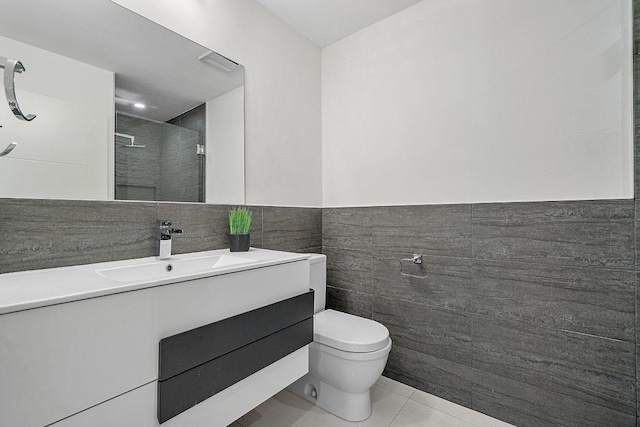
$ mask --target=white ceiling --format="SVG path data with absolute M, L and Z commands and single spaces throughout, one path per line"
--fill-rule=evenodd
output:
M 324 47 L 417 3 L 422 0 L 255 0 L 265 7 L 309 40 L 320 47 Z

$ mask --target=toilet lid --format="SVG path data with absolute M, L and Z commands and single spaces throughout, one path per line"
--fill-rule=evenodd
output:
M 343 351 L 363 353 L 379 350 L 385 347 L 389 340 L 389 331 L 385 326 L 375 321 L 332 310 L 326 310 L 314 315 L 314 341 Z

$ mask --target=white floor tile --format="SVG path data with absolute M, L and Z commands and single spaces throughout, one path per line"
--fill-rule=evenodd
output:
M 360 423 L 354 423 L 343 420 L 286 390 L 282 391 L 235 422 L 230 427 L 397 427 L 512 427 L 511 425 L 464 407 L 418 390 L 388 378 L 383 377 L 371 388 L 373 412 L 370 418 Z
M 313 404 L 285 390 L 283 390 L 236 421 L 243 427 L 273 427 L 296 426 L 304 426 L 298 422 L 315 406 Z
M 360 423 L 350 423 L 344 425 L 351 425 L 371 427 L 388 427 L 393 420 L 408 400 L 408 398 L 385 388 L 375 385 L 371 388 L 372 406 L 373 410 L 370 418 Z
M 386 377 L 382 376 L 376 383 L 376 385 L 382 387 L 399 394 L 406 397 L 410 397 L 415 390 L 413 387 L 407 385 Z
M 453 416 L 412 400 L 408 401 L 393 421 L 390 427 L 474 427 L 473 424 L 467 422 Z
M 478 427 L 513 427 L 512 425 L 476 411 L 424 392 L 419 390 L 415 390 L 409 399 L 450 415 L 467 421 Z
M 388 427 L 406 402 L 408 398 L 381 387 L 375 386 L 371 388 L 373 411 L 371 417 L 363 422 L 356 423 L 345 421 L 331 414 L 290 392 L 285 390 L 281 392 L 238 420 L 239 424 L 243 427 L 355 427 L 359 426 L 366 427 Z

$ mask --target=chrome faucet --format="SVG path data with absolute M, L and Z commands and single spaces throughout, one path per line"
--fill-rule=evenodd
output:
M 172 234 L 182 234 L 183 230 L 179 229 L 171 228 L 172 222 L 165 220 L 158 220 L 159 240 L 159 246 L 157 259 L 162 260 L 168 259 L 171 255 Z

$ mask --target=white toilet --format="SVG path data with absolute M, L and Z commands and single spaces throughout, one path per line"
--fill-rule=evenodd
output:
M 315 291 L 314 300 L 314 341 L 310 344 L 309 355 L 309 373 L 288 387 L 289 390 L 330 412 L 349 421 L 363 421 L 371 415 L 371 405 L 370 388 L 378 380 L 384 369 L 392 344 L 387 328 L 378 322 L 333 310 L 325 310 L 326 292 L 326 255 L 313 255 L 310 260 L 311 266 L 310 286 Z

